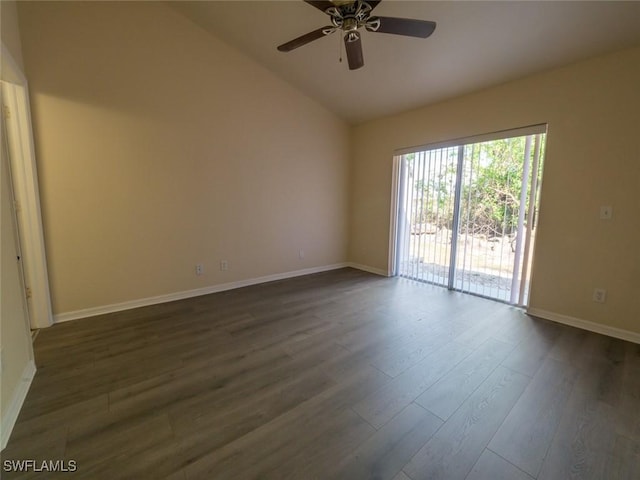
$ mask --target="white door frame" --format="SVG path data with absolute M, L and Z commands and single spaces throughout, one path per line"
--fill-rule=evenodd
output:
M 2 60 L 2 106 L 9 151 L 9 159 L 13 182 L 13 187 L 17 203 L 17 214 L 20 232 L 20 239 L 28 301 L 31 328 L 36 329 L 51 326 L 53 321 L 42 222 L 36 162 L 32 132 L 27 79 L 3 42 L 1 46 Z

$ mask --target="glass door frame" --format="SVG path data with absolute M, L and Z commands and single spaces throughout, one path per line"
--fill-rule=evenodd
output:
M 453 217 L 451 250 L 449 258 L 447 290 L 458 290 L 476 295 L 484 296 L 455 287 L 458 249 L 458 241 L 452 239 L 458 237 L 460 226 L 460 215 L 462 198 L 463 170 L 465 158 L 465 147 L 474 144 L 516 137 L 528 137 L 547 133 L 547 124 L 537 124 L 530 126 L 496 132 L 395 150 L 393 160 L 388 270 L 392 276 L 400 275 L 399 268 L 403 251 L 397 245 L 406 232 L 406 212 L 402 201 L 405 196 L 407 169 L 403 167 L 403 157 L 408 154 L 454 147 L 458 149 Z M 531 237 L 536 207 L 539 203 L 539 188 L 542 182 L 538 180 L 539 161 L 542 155 L 540 142 L 535 141 L 533 160 L 524 162 L 523 169 L 523 187 L 528 186 L 530 198 L 527 215 L 526 238 L 517 238 L 511 289 L 509 301 L 487 296 L 495 301 L 502 301 L 519 306 L 526 306 L 530 285 L 526 281 L 529 265 L 529 261 L 532 257 Z M 521 232 L 524 222 L 524 209 L 520 208 L 518 227 Z M 526 188 L 521 188 L 521 206 L 527 194 Z M 529 167 L 532 172 L 530 185 L 526 185 Z M 518 288 L 514 290 L 515 283 L 519 283 Z M 528 160 L 530 153 L 524 155 Z M 531 145 L 527 142 L 527 151 Z M 522 280 L 518 282 L 520 275 Z

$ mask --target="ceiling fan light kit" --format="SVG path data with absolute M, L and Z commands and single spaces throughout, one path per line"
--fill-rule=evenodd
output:
M 307 44 L 322 37 L 330 35 L 339 30 L 344 32 L 345 49 L 350 70 L 356 70 L 364 65 L 361 37 L 359 29 L 364 28 L 370 32 L 386 33 L 421 38 L 428 38 L 436 28 L 436 22 L 422 20 L 391 17 L 382 17 L 370 16 L 373 10 L 382 0 L 359 0 L 334 3 L 324 0 L 319 1 L 303 0 L 307 3 L 322 11 L 329 16 L 332 25 L 323 27 L 296 38 L 277 47 L 280 52 L 288 52 Z

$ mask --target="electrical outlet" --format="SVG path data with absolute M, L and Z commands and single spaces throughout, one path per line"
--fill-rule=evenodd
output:
M 303 249 L 299 250 L 299 259 L 303 259 L 305 257 L 305 253 Z
M 605 303 L 606 299 L 606 289 L 596 288 L 593 293 L 593 301 L 597 303 Z
M 600 219 L 605 220 L 611 220 L 612 218 L 612 207 L 610 206 L 601 206 L 600 209 Z
M 227 271 L 228 269 L 228 262 L 225 260 L 221 260 L 220 263 L 220 270 L 223 271 Z
M 203 264 L 197 264 L 195 268 L 196 275 L 199 275 L 197 276 L 203 275 L 204 268 Z

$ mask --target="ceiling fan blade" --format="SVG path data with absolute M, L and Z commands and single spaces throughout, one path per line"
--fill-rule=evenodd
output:
M 344 38 L 345 46 L 349 68 L 351 70 L 355 70 L 360 68 L 364 65 L 362 45 L 360 35 L 358 32 L 351 32 L 346 34 Z
M 293 50 L 332 33 L 336 27 L 328 26 L 326 27 L 322 27 L 318 29 L 296 38 L 277 47 L 278 50 L 282 52 L 288 52 Z
M 335 6 L 331 1 L 321 0 L 315 1 L 317 0 L 303 0 L 307 3 L 311 5 L 324 12 L 326 12 L 327 9 Z
M 436 27 L 436 22 L 413 19 L 409 19 L 390 17 L 372 17 L 371 20 L 375 18 L 380 21 L 379 26 L 376 30 L 367 28 L 370 31 L 408 36 L 423 38 L 429 37 L 434 31 Z

